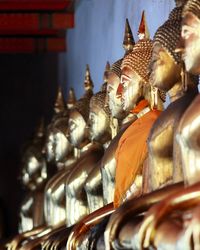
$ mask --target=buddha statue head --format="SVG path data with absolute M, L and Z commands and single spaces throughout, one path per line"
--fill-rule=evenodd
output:
M 45 157 L 43 153 L 44 137 L 44 124 L 43 119 L 41 123 L 39 126 L 36 131 L 32 140 L 25 147 L 22 159 L 22 168 L 21 177 L 23 185 L 32 190 L 36 189 L 46 181 L 47 175 L 47 169 L 46 164 Z
M 81 148 L 86 144 L 88 143 L 88 132 L 87 123 L 89 116 L 89 103 L 93 93 L 92 91 L 93 89 L 93 83 L 91 79 L 89 68 L 87 64 L 86 71 L 84 85 L 85 89 L 85 93 L 83 97 L 78 100 L 74 106 L 75 107 L 70 110 L 69 117 L 68 128 L 68 133 L 69 139 L 72 145 L 77 148 Z
M 72 150 L 72 146 L 69 141 L 67 137 L 68 132 L 68 128 L 69 110 L 73 108 L 75 104 L 76 100 L 75 93 L 74 95 L 74 90 L 71 88 L 68 95 L 67 101 L 65 106 L 63 105 L 65 104 L 61 105 L 65 108 L 56 115 L 48 128 L 46 147 L 47 158 L 49 162 L 53 162 L 58 163 L 63 161 L 66 157 Z
M 183 49 L 183 59 L 185 63 L 186 71 L 196 75 L 200 73 L 200 63 L 199 65 L 200 57 L 200 41 L 199 43 L 200 37 L 200 2 L 197 0 L 188 0 L 183 10 L 183 15 L 182 13 L 183 18 L 182 25 L 181 37 L 182 37 L 181 41 Z
M 122 59 L 121 59 L 117 61 L 112 65 L 108 74 L 107 89 L 107 103 L 109 107 L 111 115 L 114 118 L 116 118 L 120 120 L 124 118 L 125 117 L 127 113 L 123 109 L 122 104 L 122 100 L 116 95 L 118 87 L 120 83 L 121 71 L 121 67 Z
M 53 148 L 55 143 L 54 139 L 54 133 L 52 129 L 53 128 L 52 124 L 56 123 L 55 122 L 59 117 L 68 116 L 68 111 L 66 108 L 66 104 L 65 104 L 63 95 L 60 87 L 59 86 L 56 99 L 54 106 L 54 114 L 52 120 L 47 129 L 46 140 L 45 145 L 45 149 L 47 162 L 53 162 L 55 161 L 55 157 Z
M 90 101 L 90 108 L 88 124 L 89 126 L 89 136 L 91 141 L 97 141 L 103 143 L 104 143 L 111 139 L 110 122 L 110 111 L 107 105 L 105 105 L 106 101 L 106 93 L 107 83 L 104 83 L 101 91 L 93 95 Z
M 121 83 L 118 89 L 119 96 L 122 91 L 122 101 L 123 109 L 130 111 L 141 99 L 146 98 L 148 82 L 149 82 L 148 68 L 149 64 L 152 54 L 152 41 L 148 37 L 147 32 L 147 28 L 145 22 L 145 17 L 143 13 L 138 34 L 139 34 L 139 41 L 135 45 L 130 53 L 124 57 L 121 67 Z
M 120 83 L 121 73 L 121 66 L 123 58 L 115 62 L 111 67 L 108 75 L 107 92 L 107 99 L 109 107 L 111 114 L 112 117 L 117 119 L 122 120 L 127 114 L 126 110 L 123 109 L 122 103 L 122 99 L 117 95 L 116 94 Z M 129 54 L 133 49 L 135 43 L 128 19 L 126 19 L 125 26 L 124 38 L 123 43 L 123 47 L 125 51 L 125 56 Z
M 56 120 L 52 126 L 52 131 L 54 139 L 53 152 L 54 158 L 56 163 L 61 162 L 65 159 L 68 154 L 72 151 L 72 146 L 69 141 L 66 135 L 67 135 L 68 125 L 68 117 L 60 117 L 60 118 Z
M 151 62 L 150 67 L 151 75 L 150 77 L 152 85 L 158 88 L 165 91 L 169 91 L 176 83 L 181 81 L 181 74 L 182 66 L 181 57 L 180 53 L 176 52 L 176 48 L 180 38 L 181 30 L 181 23 L 182 19 L 181 17 L 182 11 L 182 7 L 175 7 L 170 14 L 168 19 L 163 25 L 158 28 L 154 37 L 153 53 Z

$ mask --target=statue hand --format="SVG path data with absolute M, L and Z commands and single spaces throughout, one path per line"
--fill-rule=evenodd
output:
M 20 234 L 16 236 L 11 240 L 11 241 L 6 244 L 6 248 L 9 250 L 13 250 L 17 249 L 17 248 L 21 241 L 23 239 L 21 235 Z
M 193 210 L 192 211 L 192 217 L 191 221 L 190 221 L 185 233 L 184 236 L 186 239 L 186 240 L 188 243 L 193 242 L 194 246 L 193 250 L 194 249 L 200 249 L 200 205 Z M 190 245 L 189 243 L 188 245 Z
M 165 208 L 166 208 L 162 201 L 152 207 L 146 214 L 144 219 L 139 230 L 138 237 L 139 235 L 139 240 L 140 248 L 142 249 L 147 248 L 154 243 L 154 239 L 158 226 L 164 215 L 166 210 Z

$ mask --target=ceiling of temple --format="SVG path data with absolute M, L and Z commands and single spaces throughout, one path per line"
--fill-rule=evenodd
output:
M 66 29 L 74 27 L 74 4 L 75 0 L 5 0 L 0 0 L 0 53 L 14 53 L 18 52 L 23 53 L 53 52 L 66 51 Z

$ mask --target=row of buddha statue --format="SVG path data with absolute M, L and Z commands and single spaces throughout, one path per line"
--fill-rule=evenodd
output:
M 71 88 L 66 103 L 64 99 L 60 88 L 54 108 L 54 115 L 50 124 L 45 128 L 42 122 L 33 138 L 24 148 L 20 178 L 27 191 L 20 208 L 19 234 L 2 244 L 0 248 L 9 250 L 50 249 L 84 250 L 89 249 L 117 249 L 200 250 L 200 186 L 199 181 L 200 165 L 200 141 L 199 136 L 200 118 L 198 86 L 200 70 L 200 0 L 176 0 L 176 6 L 171 12 L 166 22 L 158 28 L 152 41 L 149 37 L 144 11 L 138 33 L 139 40 L 135 42 L 127 19 L 123 46 L 125 50 L 124 57 L 112 64 L 107 63 L 100 92 L 93 94 L 93 82 L 87 65 L 84 84 L 85 94 L 77 101 Z M 171 102 L 166 109 L 162 108 L 167 94 Z

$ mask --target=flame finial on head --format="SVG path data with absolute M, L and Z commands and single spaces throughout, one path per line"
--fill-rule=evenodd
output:
M 104 83 L 107 83 L 108 79 L 108 73 L 110 70 L 110 63 L 107 61 L 104 72 L 104 78 L 103 76 Z
M 140 23 L 138 33 L 139 40 L 145 39 L 149 39 L 150 37 L 148 28 L 146 20 L 145 11 L 143 11 L 142 14 L 141 22 Z
M 56 100 L 54 105 L 54 109 L 55 113 L 59 113 L 65 110 L 65 105 L 64 98 L 62 92 L 61 87 L 59 86 Z
M 39 138 L 43 137 L 45 132 L 45 124 L 44 117 L 42 117 L 39 122 L 37 128 L 36 126 L 35 134 L 36 132 L 36 137 Z
M 184 5 L 188 0 L 175 0 L 176 7 L 179 7 Z
M 89 66 L 87 63 L 86 68 L 85 78 L 84 85 L 85 91 L 92 90 L 94 86 L 93 83 L 92 79 L 91 78 Z
M 74 106 L 76 102 L 76 98 L 75 93 L 73 88 L 71 88 L 70 87 L 69 92 L 67 100 L 67 103 L 66 104 L 68 109 L 72 109 Z
M 128 54 L 131 50 L 132 52 L 133 47 L 135 44 L 135 43 L 132 32 L 128 19 L 126 19 L 125 28 L 125 32 L 124 36 L 123 47 L 125 50 L 125 54 Z

